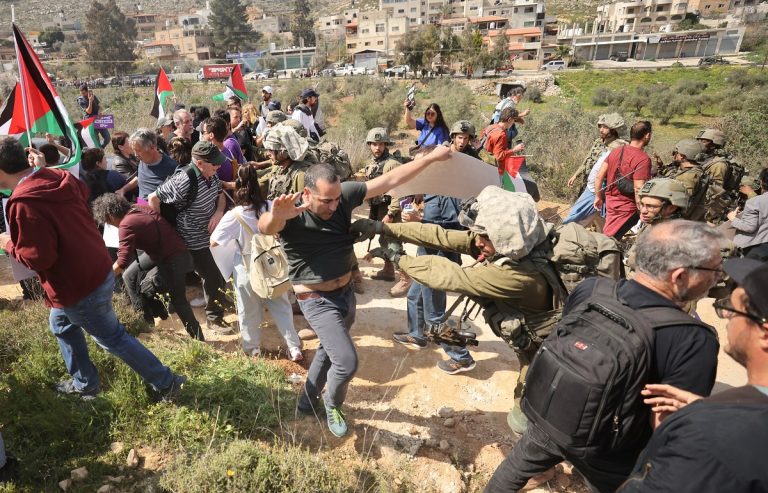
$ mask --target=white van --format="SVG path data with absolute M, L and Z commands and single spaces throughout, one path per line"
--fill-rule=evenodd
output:
M 562 60 L 553 60 L 546 63 L 541 66 L 541 70 L 562 70 L 566 68 L 566 63 Z

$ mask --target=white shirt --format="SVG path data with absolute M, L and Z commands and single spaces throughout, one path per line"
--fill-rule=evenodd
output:
M 298 109 L 294 109 L 291 118 L 300 122 L 304 127 L 309 135 L 317 133 L 315 126 L 315 122 L 313 116 L 305 114 L 304 112 Z
M 245 230 L 241 224 L 237 219 L 236 214 L 239 214 L 241 218 L 251 229 L 255 234 L 259 234 L 258 223 L 258 218 L 253 207 L 237 206 L 226 212 L 211 235 L 211 240 L 220 245 L 224 245 L 233 240 L 237 241 L 238 249 L 242 250 L 244 256 L 250 255 L 251 246 L 251 234 Z M 268 210 L 271 206 L 271 202 L 268 202 L 266 207 L 261 212 Z

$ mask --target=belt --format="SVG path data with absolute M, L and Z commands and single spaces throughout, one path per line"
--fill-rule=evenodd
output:
M 343 286 L 334 290 L 328 291 L 311 291 L 303 293 L 295 293 L 297 300 L 302 301 L 313 299 L 316 299 L 327 296 L 332 296 L 344 293 L 352 284 L 350 280 L 350 282 Z

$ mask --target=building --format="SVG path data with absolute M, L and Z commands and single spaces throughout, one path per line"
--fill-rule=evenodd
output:
M 483 0 L 379 0 L 379 11 L 386 12 L 393 17 L 407 17 L 409 25 L 419 25 L 429 23 L 436 23 L 445 18 L 478 16 L 482 15 Z
M 140 10 L 131 14 L 126 14 L 126 17 L 134 21 L 137 32 L 137 41 L 140 42 L 150 41 L 155 39 L 155 32 L 164 28 L 166 24 L 167 17 L 156 14 L 148 13 Z
M 154 60 L 175 60 L 177 56 L 176 46 L 169 41 L 153 41 L 143 45 L 143 51 L 146 58 Z
M 616 33 L 625 32 L 648 33 L 663 31 L 670 32 L 674 25 L 684 20 L 688 7 L 688 0 L 623 0 L 604 4 L 597 7 L 597 16 L 593 25 L 592 33 Z
M 699 15 L 703 17 L 717 16 L 745 7 L 757 5 L 758 0 L 688 0 L 688 11 Z
M 155 32 L 155 41 L 160 42 L 169 43 L 173 45 L 176 55 L 186 60 L 193 61 L 202 61 L 212 59 L 211 44 L 211 36 L 208 28 L 193 24 L 188 26 L 182 26 L 172 27 L 159 31 Z
M 489 16 L 500 16 L 508 19 L 507 27 L 516 29 L 520 28 L 543 27 L 546 21 L 545 10 L 545 5 L 543 1 L 520 0 L 515 0 L 506 2 L 490 4 L 483 9 L 483 14 Z
M 655 60 L 688 57 L 701 57 L 707 55 L 725 55 L 738 53 L 745 31 L 744 26 L 733 28 L 711 29 L 687 31 L 679 31 L 671 33 L 637 33 L 627 32 L 603 33 L 571 36 L 568 43 L 573 47 L 574 56 L 586 60 L 608 60 L 613 53 L 626 52 L 630 58 L 638 60 Z M 560 40 L 566 40 L 565 35 Z
M 264 13 L 261 18 L 254 19 L 250 22 L 254 31 L 264 34 L 276 34 L 290 31 L 290 19 L 288 15 L 268 16 Z
M 340 14 L 319 17 L 315 24 L 316 30 L 319 35 L 326 38 L 343 38 L 346 34 L 346 26 L 357 22 L 359 11 L 356 9 L 349 9 Z
M 495 45 L 499 37 L 507 35 L 507 49 L 510 54 L 510 61 L 515 60 L 538 60 L 542 46 L 542 33 L 541 28 L 531 27 L 527 28 L 503 29 L 489 31 L 483 38 L 483 43 L 490 51 Z
M 298 69 L 306 69 L 313 66 L 316 53 L 316 47 L 294 47 L 287 49 L 270 51 L 270 56 L 274 58 L 277 63 L 276 70 L 281 71 L 292 71 Z
M 395 54 L 395 47 L 398 40 L 408 32 L 410 20 L 406 17 L 391 17 L 387 11 L 373 11 L 371 12 L 360 12 L 357 23 L 353 22 L 346 25 L 346 45 L 348 53 L 353 55 L 359 52 L 367 50 L 374 50 L 386 53 L 390 57 Z

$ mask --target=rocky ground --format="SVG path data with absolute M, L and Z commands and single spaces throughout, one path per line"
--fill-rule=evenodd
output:
M 387 294 L 392 283 L 366 279 L 364 294 L 358 295 L 357 320 L 353 332 L 359 355 L 359 369 L 351 385 L 345 407 L 351 428 L 349 435 L 341 440 L 330 435 L 324 422 L 308 418 L 283 420 L 283 437 L 295 443 L 341 449 L 351 463 L 364 459 L 375 459 L 382 468 L 396 467 L 409 477 L 395 478 L 395 482 L 416 481 L 420 491 L 451 493 L 481 491 L 490 475 L 519 439 L 507 428 L 506 415 L 512 405 L 512 390 L 517 377 L 518 363 L 514 353 L 490 331 L 480 317 L 473 322 L 481 345 L 471 351 L 478 364 L 473 371 L 451 376 L 436 368 L 436 362 L 446 357 L 441 348 L 433 345 L 421 350 L 408 349 L 395 343 L 391 336 L 393 332 L 406 330 L 405 298 L 393 299 Z M 298 388 L 317 346 L 317 339 L 305 340 L 305 361 L 300 365 L 288 361 L 279 349 L 283 343 L 271 321 L 265 323 L 262 346 Z M 577 474 L 564 464 L 558 467 L 555 475 L 533 491 L 587 491 Z M 743 384 L 746 380 L 745 371 L 722 352 L 715 391 Z M 0 257 L 0 297 L 9 298 L 20 296 L 20 288 L 10 279 L 7 257 Z M 206 337 L 218 350 L 235 353 L 240 351 L 238 336 L 221 336 L 206 332 Z M 703 320 L 717 327 L 722 343 L 725 339 L 724 323 L 715 317 L 711 299 L 699 302 L 699 312 Z M 181 324 L 174 320 L 159 321 L 153 332 L 165 335 L 185 336 Z M 366 278 L 380 268 L 380 261 L 369 263 L 361 260 L 361 267 Z M 163 460 L 159 458 L 144 462 L 144 468 L 162 468 Z M 543 211 L 558 211 L 560 204 L 540 203 Z M 306 328 L 306 321 L 300 316 L 295 316 L 297 329 Z M 360 243 L 356 249 L 359 257 L 363 258 L 367 243 Z M 198 288 L 190 288 L 188 296 L 199 296 Z M 151 448 L 139 453 L 152 458 Z M 199 320 L 205 318 L 201 310 L 196 309 Z M 449 305 L 456 297 L 449 295 Z M 472 260 L 465 257 L 465 266 Z

